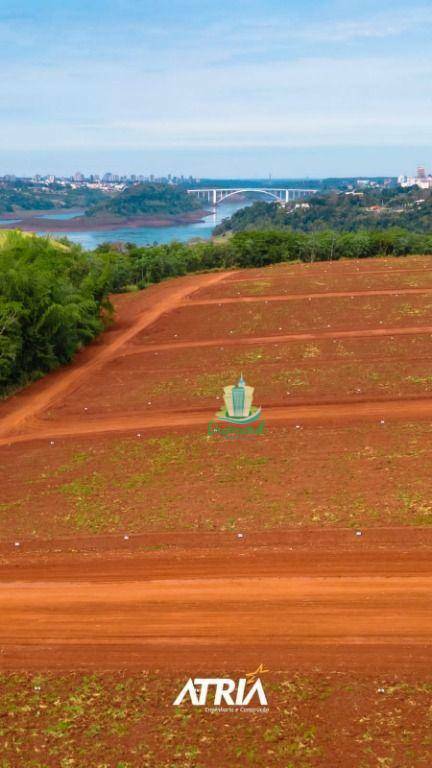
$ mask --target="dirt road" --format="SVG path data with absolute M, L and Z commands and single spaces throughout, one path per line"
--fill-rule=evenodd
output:
M 162 289 L 156 293 L 156 299 L 137 315 L 133 323 L 113 335 L 106 334 L 102 337 L 100 348 L 96 349 L 91 357 L 82 364 L 71 365 L 64 369 L 59 377 L 46 379 L 43 386 L 32 396 L 27 399 L 24 397 L 21 403 L 0 421 L 0 437 L 4 436 L 15 430 L 21 428 L 23 424 L 74 389 L 81 381 L 85 377 L 97 368 L 116 356 L 120 349 L 138 334 L 157 320 L 164 314 L 173 310 L 187 296 L 200 288 L 208 287 L 222 280 L 232 273 L 223 273 L 199 275 L 188 278 L 168 282 L 162 286 L 155 286 Z
M 311 299 L 361 297 L 384 296 L 427 295 L 432 293 L 432 288 L 400 288 L 396 289 L 382 289 L 357 291 L 353 290 L 349 291 L 326 291 L 303 294 L 288 294 L 249 296 L 223 297 L 219 298 L 197 299 L 191 299 L 181 302 L 179 306 L 198 306 L 231 304 L 265 302 L 285 302 L 307 300 Z
M 318 567 L 309 556 L 301 559 L 287 552 L 254 554 L 229 550 L 210 558 L 190 558 L 194 566 L 173 557 L 151 563 L 147 555 L 135 555 L 131 560 L 100 562 L 93 560 L 89 569 L 83 562 L 81 573 L 70 563 L 47 579 L 42 565 L 22 572 L 22 580 L 4 580 L 0 585 L 0 657 L 2 668 L 31 667 L 55 668 L 108 667 L 160 666 L 181 671 L 203 668 L 208 660 L 239 666 L 265 653 L 266 663 L 281 665 L 295 657 L 296 668 L 310 668 L 318 663 L 323 668 L 349 668 L 369 664 L 379 649 L 373 665 L 381 669 L 396 664 L 426 668 L 432 660 L 432 560 L 413 552 L 384 557 L 381 552 L 368 553 L 366 558 L 353 554 L 338 561 L 333 555 L 321 555 Z
M 215 412 L 205 409 L 193 411 L 166 411 L 111 415 L 107 417 L 93 417 L 58 419 L 54 422 L 34 419 L 27 432 L 8 435 L 0 439 L 0 446 L 32 441 L 120 432 L 125 433 L 136 430 L 140 431 L 160 429 L 201 427 L 205 428 L 215 417 Z M 291 406 L 274 406 L 266 407 L 262 417 L 266 423 L 281 423 L 292 424 L 297 428 L 313 424 L 329 424 L 341 422 L 350 422 L 379 421 L 384 427 L 387 420 L 432 419 L 432 397 L 407 399 L 370 401 L 310 404 Z
M 150 344 L 135 344 L 121 351 L 120 356 L 139 354 L 146 352 L 194 348 L 218 347 L 262 345 L 266 344 L 270 345 L 290 342 L 315 341 L 327 339 L 344 339 L 371 338 L 393 336 L 403 336 L 432 335 L 432 325 L 424 326 L 398 327 L 383 327 L 370 329 L 306 332 L 299 333 L 235 338 L 226 336 L 218 339 L 192 340 Z

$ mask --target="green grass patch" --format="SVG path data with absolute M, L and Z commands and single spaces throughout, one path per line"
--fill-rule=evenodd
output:
M 100 495 L 106 484 L 105 478 L 97 473 L 93 473 L 90 477 L 73 480 L 60 486 L 58 490 L 68 499 L 71 510 L 66 513 L 64 521 L 78 531 L 87 531 L 91 533 L 100 533 L 115 528 L 119 523 L 119 517 L 114 510 L 112 503 L 104 502 Z

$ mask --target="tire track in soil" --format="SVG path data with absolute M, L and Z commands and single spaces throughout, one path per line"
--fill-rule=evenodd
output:
M 109 667 L 117 662 L 120 653 L 122 668 L 160 664 L 164 668 L 188 669 L 206 664 L 211 656 L 240 667 L 245 658 L 265 649 L 267 663 L 285 663 L 294 655 L 296 669 L 309 665 L 320 654 L 322 667 L 331 669 L 364 664 L 366 658 L 375 655 L 375 663 L 382 668 L 388 667 L 388 658 L 408 663 L 411 670 L 429 664 L 432 658 L 432 615 L 430 608 L 432 573 L 416 567 L 412 559 L 395 574 L 378 551 L 362 564 L 354 555 L 340 568 L 337 576 L 312 574 L 306 561 L 304 571 L 290 572 L 289 555 L 282 561 L 268 552 L 255 567 L 238 574 L 236 566 L 239 556 L 226 551 L 219 553 L 217 563 L 202 560 L 194 576 L 188 576 L 182 561 L 171 560 L 171 567 L 154 578 L 142 555 L 144 571 L 136 559 L 120 573 L 115 562 L 96 564 L 86 577 L 77 579 L 73 566 L 66 567 L 61 578 L 45 581 L 43 568 L 35 568 L 32 581 L 0 583 L 0 609 L 3 620 L 0 627 L 1 660 L 3 669 L 22 667 L 62 668 Z M 102 580 L 98 575 L 98 567 L 103 573 Z
M 163 343 L 135 344 L 122 352 L 121 357 L 148 352 L 179 349 L 207 347 L 255 345 L 308 341 L 317 341 L 321 339 L 368 338 L 392 336 L 419 335 L 432 334 L 432 326 L 418 326 L 413 327 L 379 328 L 374 329 L 308 332 L 270 336 L 233 338 L 232 336 L 216 339 L 181 341 Z
M 319 292 L 304 294 L 292 294 L 249 296 L 226 297 L 207 299 L 189 299 L 180 303 L 178 307 L 183 307 L 232 304 L 239 303 L 250 303 L 286 302 L 302 300 L 329 298 L 371 297 L 376 296 L 398 296 L 421 295 L 428 295 L 432 294 L 432 288 L 400 288 L 398 289 L 389 289 L 357 291 L 327 292 Z
M 150 430 L 206 427 L 215 417 L 215 411 L 206 409 L 191 411 L 161 411 L 150 414 L 141 412 L 124 415 L 119 414 L 108 417 L 86 417 L 79 422 L 76 418 L 58 420 L 51 424 L 38 419 L 33 421 L 33 430 L 26 433 L 10 435 L 0 439 L 0 446 L 56 438 L 71 438 L 80 436 Z M 432 398 L 412 398 L 403 400 L 347 401 L 340 402 L 284 406 L 263 406 L 263 418 L 266 423 L 292 423 L 298 428 L 314 425 L 325 425 L 344 422 L 351 423 L 370 421 L 378 421 L 385 426 L 386 420 L 432 419 Z

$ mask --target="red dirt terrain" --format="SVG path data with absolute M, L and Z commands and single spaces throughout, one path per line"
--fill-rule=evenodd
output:
M 141 670 L 151 670 L 147 683 L 153 734 L 173 729 L 172 694 L 188 676 L 244 673 L 265 662 L 274 699 L 257 740 L 239 726 L 237 752 L 224 752 L 225 765 L 337 766 L 430 766 L 431 756 L 422 697 L 432 689 L 428 676 L 432 659 L 432 508 L 430 489 L 432 418 L 432 311 L 430 256 L 310 265 L 280 265 L 264 269 L 201 275 L 171 280 L 140 293 L 116 297 L 117 322 L 68 367 L 27 388 L 0 406 L 1 501 L 0 506 L 0 660 L 9 711 L 26 715 L 14 686 L 26 687 L 36 673 L 35 685 L 66 707 L 62 722 L 70 722 L 70 704 L 56 691 L 52 669 L 83 708 L 59 752 L 51 723 L 33 746 L 44 752 L 49 768 L 73 757 L 101 716 L 105 682 L 85 674 L 122 669 L 123 682 L 113 676 L 112 685 L 134 689 Z M 201 715 L 209 745 L 189 754 L 187 743 L 151 738 L 145 752 L 140 734 L 130 733 L 130 747 L 115 751 L 120 732 L 111 735 L 92 758 L 94 765 L 202 768 L 215 765 L 218 752 L 209 724 L 214 715 Z M 206 430 L 221 404 L 222 389 L 242 372 L 252 385 L 266 425 L 262 435 L 231 441 Z M 328 743 L 344 725 L 344 711 L 331 696 L 322 739 L 314 732 L 323 719 L 319 702 L 327 679 L 339 698 L 355 689 L 358 703 L 335 753 Z M 15 729 L 8 728 L 7 768 L 33 764 Z M 400 701 L 368 697 L 362 685 L 376 690 L 406 692 L 416 708 L 416 726 Z M 195 739 L 196 716 L 186 708 L 182 714 L 185 740 Z M 84 755 L 69 765 L 87 766 Z M 399 741 L 396 720 L 407 736 Z M 385 721 L 388 735 L 377 727 Z
M 236 551 L 224 543 L 217 551 L 177 549 L 175 554 L 150 558 L 148 554 L 112 555 L 97 564 L 68 557 L 40 564 L 22 562 L 20 566 L 5 568 L 0 591 L 2 663 L 5 669 L 106 668 L 128 668 L 165 669 L 178 672 L 211 664 L 213 668 L 250 666 L 264 654 L 268 666 L 288 671 L 339 670 L 385 672 L 429 672 L 432 646 L 432 616 L 430 612 L 432 565 L 429 552 L 395 550 L 391 557 L 366 546 L 348 554 L 335 548 L 318 556 L 285 545 L 259 551 L 249 546 Z

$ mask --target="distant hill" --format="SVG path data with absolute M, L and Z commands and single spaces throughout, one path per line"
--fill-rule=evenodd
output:
M 160 214 L 176 215 L 190 212 L 200 209 L 201 205 L 195 197 L 187 193 L 183 188 L 173 185 L 156 183 L 152 184 L 145 183 L 129 187 L 111 199 L 98 203 L 87 210 L 86 215 L 91 217 L 112 216 L 116 216 L 124 218 Z
M 290 229 L 307 232 L 331 229 L 339 231 L 356 231 L 360 229 L 384 229 L 399 227 L 412 231 L 427 233 L 432 232 L 432 195 L 430 191 L 417 189 L 407 190 L 395 187 L 390 189 L 373 189 L 360 192 L 337 192 L 321 193 L 283 207 L 276 203 L 258 202 L 251 206 L 238 211 L 229 219 L 224 220 L 214 231 L 215 235 L 234 232 L 268 229 Z
M 70 185 L 62 185 L 55 183 L 42 186 L 31 182 L 11 181 L 6 182 L 2 181 L 0 185 L 0 215 L 28 211 L 57 210 L 75 208 L 86 208 L 106 198 L 106 194 L 99 190 L 86 187 L 75 188 Z

